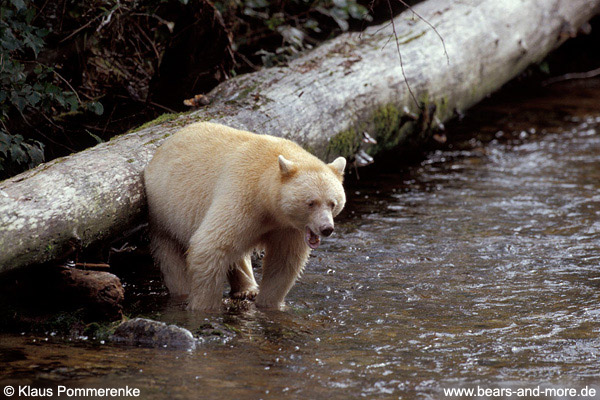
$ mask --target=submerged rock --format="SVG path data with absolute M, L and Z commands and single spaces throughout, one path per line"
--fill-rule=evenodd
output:
M 142 318 L 136 318 L 124 322 L 119 325 L 110 339 L 114 342 L 147 347 L 161 347 L 193 350 L 196 346 L 196 340 L 189 330 L 173 325 L 167 325 L 166 323 Z
M 224 344 L 235 338 L 236 334 L 242 333 L 240 330 L 230 325 L 216 322 L 208 322 L 199 326 L 194 332 L 196 334 L 205 342 L 211 342 Z

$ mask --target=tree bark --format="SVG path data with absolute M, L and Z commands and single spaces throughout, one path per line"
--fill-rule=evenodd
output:
M 358 149 L 364 130 L 378 140 L 371 153 L 401 145 L 407 140 L 426 137 L 435 121 L 443 122 L 473 105 L 531 65 L 539 61 L 599 11 L 600 0 L 463 0 L 429 0 L 414 7 L 414 11 L 428 21 L 436 30 L 409 11 L 398 16 L 394 22 L 368 28 L 365 32 L 343 34 L 282 67 L 267 69 L 224 82 L 209 94 L 213 104 L 192 113 L 165 116 L 135 131 L 71 156 L 55 160 L 0 183 L 0 271 L 62 257 L 74 248 L 112 237 L 145 216 L 145 200 L 141 172 L 163 140 L 186 124 L 208 120 L 260 133 L 284 137 L 294 140 L 321 158 L 330 160 L 339 155 L 352 156 Z M 401 69 L 398 48 L 401 54 L 409 90 Z M 410 122 L 412 113 L 421 117 Z
M 63 266 L 44 266 L 20 269 L 3 275 L 0 284 L 0 307 L 12 309 L 17 304 L 19 308 L 14 313 L 14 323 L 26 323 L 60 312 L 76 312 L 79 317 L 86 320 L 103 319 L 115 320 L 122 317 L 122 305 L 124 298 L 124 289 L 118 277 L 108 272 L 76 269 Z

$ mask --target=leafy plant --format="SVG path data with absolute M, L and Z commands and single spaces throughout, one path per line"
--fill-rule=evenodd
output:
M 234 46 L 235 50 L 251 47 L 258 47 L 254 54 L 260 57 L 260 63 L 268 67 L 279 63 L 283 63 L 295 57 L 303 49 L 310 48 L 315 44 L 328 37 L 336 30 L 346 31 L 350 29 L 351 21 L 371 21 L 372 17 L 366 7 L 362 5 L 356 0 L 301 0 L 279 1 L 255 0 L 239 0 L 235 1 L 218 1 L 214 4 L 230 23 L 234 39 Z M 269 40 L 279 40 L 279 46 L 269 46 Z
M 45 47 L 45 37 L 50 33 L 47 29 L 35 26 L 34 21 L 37 11 L 31 0 L 11 0 L 0 5 L 0 176 L 5 176 L 36 165 L 44 161 L 44 146 L 40 141 L 24 138 L 21 134 L 13 132 L 12 126 L 31 126 L 35 123 L 31 119 L 45 119 L 50 121 L 62 112 L 76 112 L 80 107 L 98 113 L 103 113 L 101 104 L 97 102 L 83 103 L 68 83 L 53 66 L 48 66 L 38 61 L 38 57 Z
M 30 168 L 44 161 L 44 157 L 43 150 L 44 146 L 41 142 L 33 140 L 25 140 L 20 134 L 10 135 L 0 129 L 0 173 L 9 173 L 13 170 L 18 169 Z

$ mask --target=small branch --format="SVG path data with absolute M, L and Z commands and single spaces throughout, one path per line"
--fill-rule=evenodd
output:
M 402 74 L 409 92 L 411 96 L 417 107 L 417 108 L 421 108 L 419 103 L 408 82 L 404 67 L 397 33 L 395 27 L 393 11 L 390 1 L 387 1 L 389 7 L 392 26 L 393 33 L 395 40 L 401 68 Z
M 62 43 L 68 40 L 74 36 L 82 30 L 86 28 L 96 21 L 96 20 L 102 16 L 103 15 L 98 15 L 79 28 L 74 31 L 66 37 L 59 41 L 59 43 Z
M 435 33 L 438 36 L 442 43 L 448 66 L 450 64 L 449 57 L 443 37 L 441 36 L 437 30 L 429 21 L 425 19 L 412 8 L 412 7 L 402 0 L 396 0 L 399 2 L 409 9 L 415 15 L 429 26 Z M 391 6 L 390 4 L 390 8 L 391 10 Z
M 79 104 L 83 104 L 83 103 L 77 92 L 69 82 L 59 73 L 54 69 L 52 71 L 55 73 L 57 77 L 65 83 L 67 84 L 67 85 L 73 92 L 77 98 Z
M 245 63 L 256 71 L 260 70 L 261 68 L 255 64 L 251 62 L 248 58 L 241 53 L 237 52 L 239 53 L 236 53 L 236 56 L 242 59 Z
M 113 14 L 120 8 L 121 5 L 118 1 L 117 4 L 110 10 L 109 14 L 105 16 L 100 24 L 96 30 L 96 32 L 98 32 L 105 26 L 109 24 L 112 19 Z
M 555 83 L 569 80 L 588 79 L 595 77 L 600 75 L 600 67 L 590 71 L 577 73 L 568 73 L 564 75 L 548 79 L 542 82 L 542 86 L 547 86 L 551 85 Z
M 33 24 L 36 20 L 41 14 L 42 12 L 45 8 L 49 1 L 50 0 L 46 0 L 42 6 L 38 9 L 36 14 L 33 18 L 30 23 Z
M 173 114 L 177 114 L 179 112 L 163 105 L 156 103 L 152 101 L 149 101 L 148 103 L 156 107 L 164 110 L 168 112 Z
M 103 263 L 92 263 L 78 262 L 73 265 L 77 268 L 81 269 L 85 269 L 89 268 L 94 269 L 109 269 L 111 268 L 109 264 Z
M 173 109 L 155 102 L 151 101 L 135 100 L 139 103 L 144 104 L 149 104 L 157 108 L 161 109 L 170 113 L 176 114 L 180 112 Z M 114 97 L 125 99 L 131 99 L 131 97 L 129 97 L 122 95 L 118 95 Z
M 35 129 L 36 132 L 50 142 L 51 142 L 60 147 L 62 147 L 73 153 L 77 151 L 75 149 L 70 147 L 63 143 L 61 143 L 53 139 L 40 130 L 39 129 Z M 54 122 L 43 113 L 40 114 L 53 125 L 55 125 Z
M 148 36 L 136 21 L 132 21 L 138 29 L 138 30 L 141 34 L 147 41 L 150 45 L 154 52 L 156 57 L 157 63 L 159 63 L 161 58 L 158 50 L 155 43 Z

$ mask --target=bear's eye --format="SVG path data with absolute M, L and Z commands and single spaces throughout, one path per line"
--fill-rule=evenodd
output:
M 332 210 L 334 209 L 336 204 L 334 203 L 336 202 L 331 201 L 329 202 L 329 206 Z
M 308 207 L 312 208 L 313 207 L 315 206 L 315 201 L 313 200 L 314 201 L 309 201 L 308 203 Z

